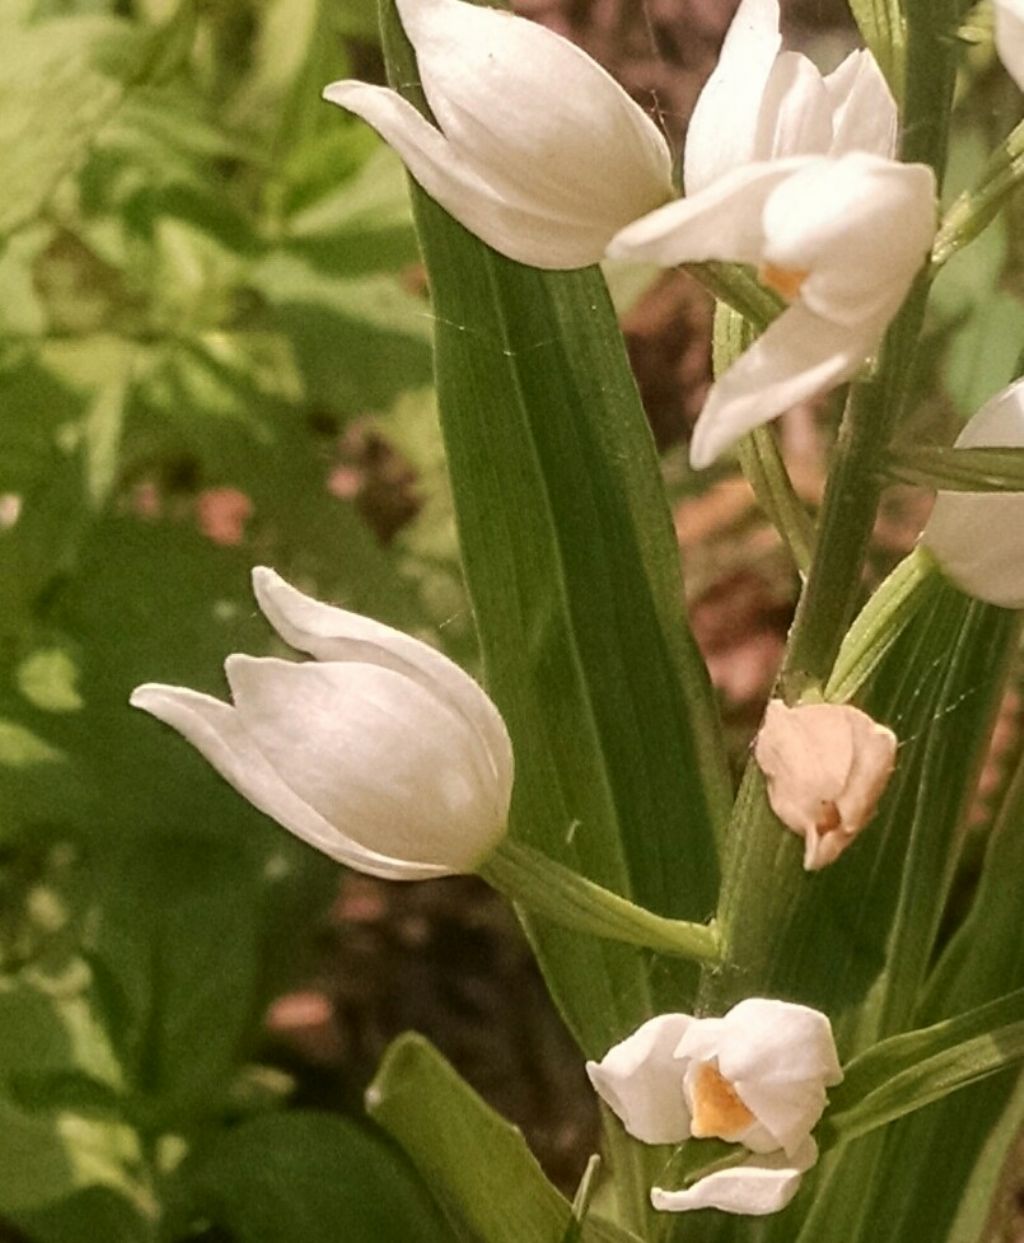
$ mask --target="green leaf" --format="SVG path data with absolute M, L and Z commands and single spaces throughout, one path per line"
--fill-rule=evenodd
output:
M 108 1187 L 97 1186 L 84 1189 L 52 1203 L 30 1210 L 11 1213 L 10 1220 L 34 1243 L 95 1243 L 99 1240 L 120 1243 L 151 1243 L 158 1236 L 153 1205 L 138 1204 Z
M 367 1094 L 367 1108 L 373 1118 L 400 1144 L 446 1211 L 481 1243 L 561 1243 L 573 1221 L 573 1206 L 548 1182 L 519 1131 L 488 1107 L 424 1038 L 406 1034 L 391 1045 Z M 633 1236 L 590 1213 L 582 1224 L 580 1243 L 629 1243 Z
M 107 1007 L 108 1028 L 119 1042 L 127 1077 L 135 1098 L 133 1112 L 143 1125 L 156 1129 L 184 1127 L 221 1109 L 246 1037 L 255 1018 L 260 961 L 261 901 L 258 858 L 230 844 L 183 838 L 145 840 L 129 852 L 110 851 L 98 881 L 103 898 L 95 939 L 94 962 Z
M 390 405 L 402 390 L 426 384 L 430 378 L 430 314 L 425 302 L 404 290 L 391 276 L 373 275 L 344 281 L 323 274 L 297 257 L 277 251 L 252 273 L 252 284 L 267 300 L 272 324 L 292 339 L 308 400 L 345 416 Z
M 104 1070 L 107 1051 L 94 1043 L 103 1039 L 81 1025 L 78 1001 L 57 999 L 20 980 L 0 983 L 0 1169 L 0 1213 L 14 1213 L 38 1209 L 86 1186 L 107 1186 L 140 1203 L 145 1197 L 132 1172 L 139 1160 L 134 1134 L 116 1118 L 87 1117 L 64 1102 L 48 1102 L 39 1086 L 70 1077 L 77 1071 Z
M 199 1214 L 230 1231 L 237 1243 L 381 1243 L 388 1240 L 416 1243 L 447 1243 L 450 1237 L 426 1190 L 395 1152 L 362 1127 L 335 1115 L 297 1111 L 259 1116 L 223 1134 L 185 1174 L 186 1193 L 194 1199 Z
M 715 832 L 730 798 L 719 729 L 705 669 L 680 614 L 678 557 L 655 454 L 606 289 L 598 271 L 540 272 L 503 259 L 463 230 L 420 191 L 414 190 L 416 218 L 432 292 L 439 401 L 466 578 L 479 629 L 488 683 L 511 731 L 519 774 L 512 815 L 512 831 L 567 865 L 659 914 L 702 922 L 713 908 L 716 886 Z M 645 961 L 632 951 L 589 942 L 531 922 L 531 930 L 552 992 L 585 1050 L 599 1055 L 657 1007 Z M 389 75 L 400 90 L 420 104 L 415 67 L 391 3 L 382 8 Z M 683 1006 L 693 978 L 659 967 L 662 1008 Z
M 961 1016 L 890 1038 L 869 1049 L 844 1068 L 845 1081 L 831 1092 L 830 1108 L 819 1136 L 824 1143 L 852 1140 L 1024 1060 L 1024 988 Z
M 930 446 L 897 446 L 891 450 L 886 466 L 887 471 L 896 479 L 928 488 L 973 492 L 996 491 L 1024 492 L 1024 449 L 1006 448 L 961 448 Z
M 875 1186 L 867 1228 L 878 1243 L 896 1243 L 912 1229 L 923 1239 L 945 1240 L 950 1222 L 961 1203 L 961 1192 L 972 1168 L 971 1195 L 962 1202 L 962 1214 L 985 1218 L 991 1201 L 992 1184 L 1024 1115 L 1019 1072 L 1010 1069 L 973 1089 L 900 1122 L 889 1131 L 880 1157 L 902 1171 L 908 1185 L 928 1185 L 933 1189 L 927 1200 L 910 1202 L 884 1180 Z M 1020 831 L 1024 797 L 1024 763 L 1020 763 L 1007 791 L 989 842 L 981 879 L 969 913 L 946 948 L 938 967 L 933 971 L 916 1020 L 925 1024 L 983 1005 L 1009 989 L 1024 987 L 1024 943 L 1019 936 L 1019 893 L 1006 879 L 1017 876 L 1024 865 L 1024 835 Z M 980 1237 L 980 1221 L 977 1228 L 950 1235 L 951 1242 Z
M 1014 375 L 1024 333 L 1024 301 L 1011 293 L 995 289 L 973 305 L 969 316 L 955 333 L 943 363 L 943 378 L 950 397 L 963 418 L 968 418 Z
M 5 187 L 0 210 L 0 236 L 35 217 L 59 181 L 80 158 L 93 135 L 118 106 L 124 85 L 104 67 L 104 59 L 111 47 L 139 40 L 130 25 L 100 18 L 74 17 L 47 22 L 25 29 L 5 29 L 0 47 L 0 183 Z
M 77 689 L 78 670 L 75 661 L 67 649 L 63 647 L 49 647 L 35 650 L 18 665 L 15 674 L 16 683 L 20 692 L 30 703 L 44 711 L 61 713 L 78 711 L 83 705 L 83 701 Z
M 874 55 L 898 100 L 902 98 L 906 34 L 901 0 L 850 0 L 850 7 L 865 43 Z

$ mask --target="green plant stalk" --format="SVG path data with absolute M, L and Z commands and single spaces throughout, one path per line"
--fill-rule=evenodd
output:
M 743 438 L 737 448 L 738 463 L 761 507 L 784 541 L 801 575 L 806 576 L 811 563 L 815 536 L 813 520 L 793 487 L 772 429 L 760 426 Z M 756 337 L 756 324 L 727 302 L 720 300 L 715 307 L 713 346 L 713 363 L 716 376 L 722 374 Z
M 824 497 L 814 558 L 797 610 L 782 671 L 782 690 L 789 699 L 826 685 L 862 592 L 862 575 L 882 488 L 881 464 L 909 396 L 912 367 L 924 315 L 928 281 L 922 275 L 887 334 L 875 373 L 853 386 L 841 424 Z M 742 996 L 760 991 L 771 968 L 772 947 L 796 906 L 805 879 L 788 834 L 782 832 L 768 804 L 762 774 L 750 760 L 731 821 L 717 920 L 726 964 L 704 973 L 698 1004 L 707 1012 L 719 1012 Z M 907 0 L 907 66 L 903 158 L 931 164 L 940 183 L 945 161 L 955 78 L 955 42 L 946 36 L 956 27 L 954 0 Z
M 622 942 L 697 961 L 716 962 L 720 956 L 718 937 L 712 927 L 659 916 L 605 889 L 525 844 L 507 838 L 479 869 L 479 874 L 514 903 L 561 926 L 591 935 Z

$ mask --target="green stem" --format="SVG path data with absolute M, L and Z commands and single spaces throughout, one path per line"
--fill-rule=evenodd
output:
M 737 445 L 738 462 L 760 505 L 785 542 L 800 573 L 806 576 L 811 562 L 815 536 L 813 521 L 793 487 L 772 429 L 759 426 Z M 715 310 L 713 341 L 713 366 L 716 377 L 721 376 L 752 343 L 757 335 L 757 325 L 725 300 L 718 300 Z
M 1014 192 L 1024 178 L 1024 122 L 1021 122 L 992 154 L 978 185 L 961 194 L 949 210 L 941 226 L 933 248 L 933 267 L 938 268 L 981 233 L 996 216 L 1008 197 Z
M 854 615 L 862 590 L 862 573 L 884 484 L 881 465 L 906 399 L 912 361 L 923 316 L 927 284 L 920 280 L 886 338 L 877 372 L 852 388 L 838 435 L 819 519 L 817 552 L 799 602 L 783 668 L 783 683 L 789 696 L 797 697 L 808 687 L 826 684 L 844 636 Z
M 737 447 L 737 456 L 740 467 L 761 507 L 778 531 L 786 545 L 800 574 L 805 577 L 811 565 L 814 542 L 814 525 L 811 517 L 793 486 L 772 430 L 761 426 L 744 438 Z
M 676 920 L 657 915 L 588 880 L 536 850 L 507 838 L 479 869 L 479 874 L 490 884 L 516 904 L 561 926 L 591 935 L 644 947 L 663 953 L 702 962 L 717 962 L 720 956 L 718 936 L 713 927 Z

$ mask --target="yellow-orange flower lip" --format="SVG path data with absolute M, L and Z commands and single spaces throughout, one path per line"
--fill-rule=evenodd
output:
M 758 277 L 762 284 L 778 293 L 789 302 L 797 298 L 805 281 L 809 275 L 809 271 L 805 269 L 789 269 L 766 262 L 759 267 Z
M 730 1138 L 745 1130 L 755 1121 L 755 1116 L 741 1100 L 733 1087 L 711 1063 L 705 1063 L 699 1067 L 693 1089 L 693 1114 L 690 1126 L 691 1134 L 696 1138 Z

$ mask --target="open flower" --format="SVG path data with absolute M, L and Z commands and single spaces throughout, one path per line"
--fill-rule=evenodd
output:
M 1003 608 L 1024 609 L 1024 493 L 940 491 L 921 541 L 935 557 L 945 574 L 965 593 Z M 972 417 L 956 441 L 958 448 L 1024 448 L 1024 380 L 1019 380 L 989 401 Z
M 633 1137 L 647 1143 L 676 1143 L 692 1138 L 717 1138 L 745 1146 L 753 1155 L 740 1164 L 708 1174 L 685 1190 L 652 1189 L 654 1207 L 675 1212 L 709 1207 L 752 1216 L 775 1212 L 786 1206 L 798 1188 L 801 1175 L 817 1161 L 817 1147 L 811 1135 L 827 1103 L 826 1088 L 840 1083 L 842 1077 L 828 1017 L 811 1008 L 777 1000 L 753 998 L 740 1002 L 723 1017 L 699 1019 L 685 1014 L 664 1014 L 650 1020 L 587 1069 L 593 1085 Z
M 781 700 L 771 700 L 755 743 L 754 756 L 766 779 L 770 805 L 783 824 L 805 839 L 804 869 L 817 871 L 835 861 L 873 816 L 893 771 L 898 743 L 895 734 L 855 707 L 838 704 L 803 704 L 790 708 Z
M 1024 0 L 995 0 L 995 39 L 996 49 L 1003 64 L 1019 87 L 1024 91 Z
M 501 715 L 481 688 L 455 664 L 426 644 L 365 617 L 314 601 L 287 584 L 268 568 L 253 571 L 254 590 L 263 613 L 286 642 L 316 658 L 308 663 L 232 654 L 224 666 L 235 705 L 183 688 L 150 684 L 135 689 L 130 702 L 175 728 L 250 802 L 309 844 L 354 869 L 390 879 L 421 879 L 473 870 L 496 846 L 505 834 L 513 777 L 512 749 Z
M 684 165 L 687 197 L 664 206 L 623 229 L 609 245 L 608 255 L 662 264 L 719 260 L 755 265 L 762 281 L 791 305 L 712 388 L 690 445 L 694 467 L 704 468 L 742 435 L 794 405 L 850 379 L 870 357 L 906 295 L 932 244 L 936 227 L 935 178 L 925 165 L 903 165 L 892 159 L 897 129 L 896 102 L 869 52 L 853 52 L 834 73 L 823 77 L 803 55 L 779 51 L 778 0 L 744 0 L 730 28 L 718 66 L 701 94 L 688 132 Z
M 657 127 L 600 66 L 569 41 L 524 18 L 460 0 L 396 0 L 403 25 L 416 53 L 421 83 L 437 128 L 394 91 L 356 81 L 340 81 L 327 86 L 323 97 L 364 118 L 394 148 L 420 186 L 464 226 L 505 256 L 541 268 L 576 268 L 599 261 L 610 238 L 626 224 L 672 197 L 672 156 Z

